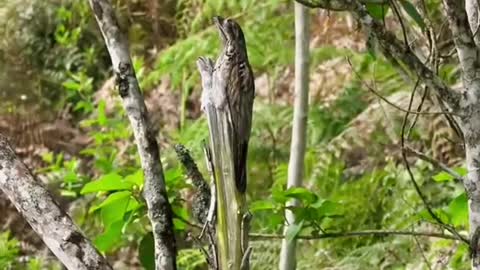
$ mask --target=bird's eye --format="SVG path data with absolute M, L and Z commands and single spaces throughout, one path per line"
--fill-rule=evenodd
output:
M 227 48 L 227 52 L 226 52 L 228 56 L 230 56 L 234 54 L 234 50 L 235 50 L 234 46 L 231 44 L 229 44 Z

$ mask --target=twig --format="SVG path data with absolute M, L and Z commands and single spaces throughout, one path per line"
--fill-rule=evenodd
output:
M 364 5 L 358 1 L 336 0 L 337 1 L 325 0 L 296 0 L 311 7 L 316 7 L 328 9 L 333 4 L 340 6 L 345 10 L 352 12 L 362 24 L 365 29 L 378 41 L 379 47 L 384 55 L 389 55 L 401 61 L 410 69 L 411 73 L 417 74 L 426 85 L 437 92 L 455 113 L 460 109 L 460 101 L 464 98 L 461 94 L 454 91 L 449 87 L 431 70 L 420 60 L 416 54 L 404 46 L 403 42 L 398 39 L 392 31 L 387 31 L 385 27 L 371 16 Z
M 176 244 L 172 217 L 173 213 L 168 199 L 158 145 L 155 132 L 150 123 L 148 114 L 130 56 L 128 41 L 120 29 L 113 8 L 108 0 L 88 0 L 105 41 L 112 63 L 113 70 L 116 76 L 119 92 L 133 131 L 145 178 L 143 194 L 147 205 L 148 216 L 151 222 L 154 239 L 156 269 L 169 270 L 176 270 Z
M 73 222 L 70 216 L 60 208 L 58 204 L 47 190 L 36 180 L 29 170 L 16 156 L 6 138 L 0 135 L 0 189 L 6 194 L 8 198 L 15 206 L 32 228 L 42 239 L 46 245 L 64 265 L 68 269 L 72 270 L 107 269 L 112 269 L 105 259 L 82 233 Z
M 416 235 L 413 236 L 413 237 L 419 251 L 420 252 L 423 259 L 426 265 L 429 270 L 433 270 L 432 269 L 431 265 L 426 256 L 421 245 L 421 244 L 418 239 Z
M 458 241 L 463 241 L 456 236 L 441 233 L 423 232 L 402 231 L 392 230 L 366 230 L 364 231 L 341 232 L 335 233 L 323 233 L 319 235 L 302 235 L 296 236 L 296 239 L 307 240 L 315 240 L 331 238 L 360 237 L 385 236 L 393 235 L 400 236 L 419 236 L 437 238 L 453 240 Z M 270 239 L 275 240 L 282 240 L 285 236 L 278 234 L 273 234 L 251 233 L 250 236 L 250 240 L 253 241 L 266 240 Z M 466 238 L 466 235 L 461 237 Z
M 404 40 L 405 45 L 404 43 L 406 49 L 410 50 L 410 48 L 407 35 L 406 30 L 402 17 L 399 12 L 397 6 L 394 1 L 390 0 L 389 1 L 390 5 L 392 8 L 398 19 L 400 23 Z
M 447 114 L 459 116 L 460 117 L 461 115 L 456 114 L 452 112 L 446 112 L 442 111 L 438 112 L 422 112 L 418 110 L 417 111 L 409 110 L 402 108 L 394 103 L 390 101 L 368 84 L 365 82 L 354 68 L 349 58 L 347 58 L 347 61 L 355 76 L 360 82 L 363 86 L 364 86 L 376 96 L 382 100 L 386 103 L 399 111 L 415 115 L 443 115 Z
M 408 146 L 405 147 L 405 148 L 407 152 L 412 154 L 421 159 L 432 164 L 434 166 L 446 172 L 452 176 L 456 179 L 462 181 L 463 177 L 458 173 L 450 168 L 445 164 L 414 149 Z
M 411 170 L 410 165 L 407 159 L 407 153 L 405 143 L 405 132 L 406 126 L 408 122 L 409 113 L 407 112 L 405 115 L 404 120 L 402 125 L 401 136 L 402 158 L 404 162 L 406 168 L 411 181 L 413 184 L 416 192 L 419 196 L 421 200 L 427 211 L 433 219 L 445 229 L 454 235 L 458 237 L 458 239 L 468 244 L 469 240 L 461 235 L 452 227 L 444 223 L 435 213 L 429 204 L 425 196 L 421 190 Z M 408 107 L 409 112 L 411 109 L 415 93 L 421 79 L 418 79 L 416 83 L 412 92 Z

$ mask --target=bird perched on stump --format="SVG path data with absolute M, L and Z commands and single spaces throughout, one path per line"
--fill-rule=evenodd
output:
M 216 106 L 224 107 L 228 110 L 232 129 L 232 151 L 234 158 L 235 175 L 236 187 L 239 192 L 244 193 L 246 189 L 247 171 L 247 160 L 248 144 L 251 131 L 253 102 L 255 94 L 253 73 L 248 60 L 245 38 L 243 32 L 238 23 L 233 20 L 220 17 L 214 17 L 214 21 L 218 30 L 223 43 L 223 50 L 216 63 L 213 74 L 214 78 L 221 90 L 218 96 L 214 97 Z

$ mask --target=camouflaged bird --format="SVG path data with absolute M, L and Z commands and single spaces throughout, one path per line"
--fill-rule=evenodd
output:
M 223 50 L 216 62 L 214 76 L 219 76 L 217 80 L 220 84 L 224 97 L 220 96 L 229 110 L 231 119 L 233 147 L 232 151 L 234 156 L 235 163 L 235 172 L 236 186 L 239 192 L 245 192 L 246 188 L 246 170 L 248 146 L 251 130 L 253 102 L 255 93 L 254 84 L 254 76 L 248 60 L 245 38 L 240 26 L 234 21 L 230 19 L 224 19 L 220 17 L 214 17 L 214 21 L 217 27 L 223 43 Z

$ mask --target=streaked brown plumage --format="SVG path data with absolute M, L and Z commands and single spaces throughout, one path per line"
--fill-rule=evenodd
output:
M 235 172 L 236 186 L 239 192 L 245 192 L 247 176 L 246 172 L 248 145 L 251 129 L 253 102 L 255 93 L 254 86 L 254 77 L 248 59 L 244 35 L 238 23 L 230 19 L 224 19 L 220 17 L 215 17 L 214 20 L 223 42 L 224 47 L 222 52 L 215 65 L 215 70 L 219 70 L 218 74 L 223 78 L 221 85 L 224 90 L 226 105 L 230 113 L 231 120 L 233 153 L 235 160 Z

